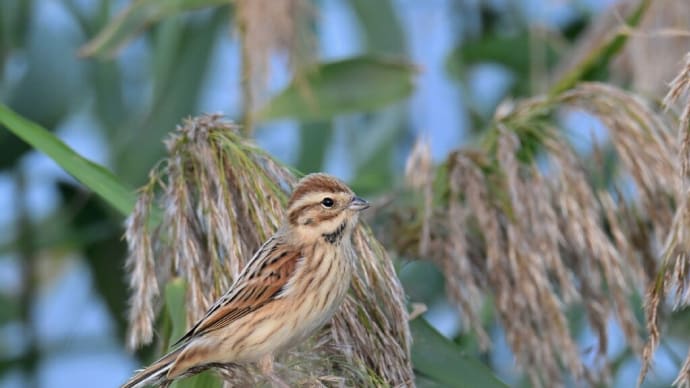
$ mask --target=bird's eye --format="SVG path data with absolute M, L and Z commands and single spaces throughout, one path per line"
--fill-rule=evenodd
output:
M 321 201 L 321 204 L 325 207 L 329 208 L 333 206 L 334 204 L 334 200 L 328 196 Z

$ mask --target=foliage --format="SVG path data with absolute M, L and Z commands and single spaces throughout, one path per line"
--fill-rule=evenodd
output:
M 371 57 L 359 57 L 331 63 L 327 63 L 309 70 L 304 80 L 294 82 L 276 96 L 257 113 L 257 119 L 264 120 L 289 117 L 305 121 L 329 119 L 341 114 L 372 111 L 409 96 L 413 87 L 413 69 L 409 64 Z M 300 88 L 300 82 L 307 85 Z
M 0 65 L 12 76 L 16 49 L 27 53 L 27 71 L 0 83 L 0 125 L 0 166 L 10 173 L 21 197 L 25 188 L 21 159 L 34 149 L 44 153 L 112 208 L 102 207 L 72 183 L 60 183 L 61 206 L 49 218 L 32 221 L 22 205 L 5 252 L 19 252 L 23 284 L 17 298 L 0 290 L 0 325 L 19 320 L 28 328 L 33 324 L 27 306 L 35 302 L 37 264 L 66 250 L 82 253 L 124 343 L 131 347 L 152 341 L 158 330 L 159 342 L 137 354 L 145 363 L 166 348 L 225 288 L 243 260 L 278 223 L 282 201 L 296 173 L 245 139 L 272 131 L 271 121 L 290 119 L 298 125 L 300 150 L 294 164 L 302 171 L 325 169 L 333 145 L 346 144 L 354 188 L 385 199 L 369 221 L 386 250 L 363 228 L 359 247 L 375 259 L 360 271 L 349 300 L 323 338 L 347 338 L 356 362 L 348 364 L 339 350 L 304 346 L 281 359 L 294 380 L 324 382 L 342 378 L 373 384 L 406 379 L 408 329 L 412 336 L 411 357 L 418 386 L 505 386 L 497 375 L 516 385 L 515 375 L 506 375 L 496 361 L 497 333 L 504 335 L 512 356 L 530 384 L 549 386 L 573 379 L 589 383 L 604 381 L 634 356 L 643 356 L 646 368 L 660 345 L 665 296 L 675 290 L 678 304 L 687 304 L 687 157 L 688 140 L 675 141 L 675 125 L 686 135 L 688 113 L 665 112 L 613 78 L 609 70 L 654 5 L 648 0 L 637 1 L 623 13 L 625 23 L 577 56 L 573 65 L 563 66 L 569 51 L 557 37 L 564 34 L 576 44 L 580 35 L 570 36 L 572 24 L 538 35 L 529 22 L 496 5 L 480 2 L 477 16 L 482 26 L 446 55 L 446 69 L 467 93 L 473 67 L 496 62 L 514 76 L 508 93 L 519 99 L 486 108 L 468 103 L 478 143 L 452 151 L 440 164 L 420 141 L 409 157 L 405 187 L 399 186 L 402 155 L 407 154 L 413 135 L 407 109 L 426 70 L 407 58 L 406 25 L 398 19 L 395 2 L 346 1 L 360 28 L 361 54 L 332 61 L 321 61 L 314 46 L 319 4 L 301 0 L 283 0 L 275 12 L 262 13 L 258 2 L 217 0 L 135 0 L 111 18 L 111 2 L 103 0 L 89 11 L 73 0 L 62 0 L 76 31 L 50 43 L 31 26 L 33 3 L 11 0 L 0 5 Z M 216 119 L 198 115 L 212 55 L 227 32 L 228 18 L 240 44 L 241 80 L 238 106 L 244 133 L 192 132 Z M 108 144 L 113 172 L 81 156 L 51 133 L 79 114 L 93 118 L 87 125 L 100 128 Z M 408 321 L 393 263 L 411 300 L 433 306 L 445 299 L 459 311 L 463 331 L 446 339 L 421 317 Z M 588 134 L 567 132 L 562 117 L 574 109 L 596 118 L 608 136 L 583 151 L 574 144 Z M 27 355 L 0 361 L 0 374 L 19 366 L 32 375 L 43 356 L 39 344 L 29 340 Z M 119 223 L 128 215 L 129 271 L 133 293 L 129 318 L 125 311 L 124 278 L 111 276 L 123 269 L 125 248 Z M 292 79 L 280 92 L 269 92 L 266 79 L 279 55 L 287 56 Z M 607 355 L 611 316 L 626 340 L 626 349 L 614 360 Z M 688 66 L 676 80 L 668 103 L 685 104 Z M 218 376 L 208 373 L 177 383 L 179 387 L 220 386 Z M 586 361 L 578 340 L 585 329 L 593 332 L 595 362 Z M 189 114 L 198 118 L 185 122 L 167 144 L 168 159 L 156 165 L 166 152 L 161 139 Z M 646 316 L 650 339 L 643 351 L 641 308 L 646 291 Z M 688 383 L 689 360 L 680 368 L 679 383 Z M 539 60 L 534 59 L 535 43 L 548 43 Z M 133 68 L 122 64 L 133 59 L 152 65 Z M 227 211 L 235 206 L 247 211 L 245 219 Z M 575 25 L 593 24 L 587 15 L 577 16 Z M 224 379 L 254 379 L 240 372 Z M 184 230 L 180 219 L 196 220 Z M 80 45 L 81 59 L 70 58 Z M 558 74 L 552 81 L 538 72 Z M 144 182 L 149 179 L 138 193 L 130 189 Z M 679 313 L 670 322 L 686 322 Z M 146 47 L 137 53 L 129 43 Z
M 16 135 L 57 162 L 66 170 L 122 213 L 127 214 L 134 208 L 135 197 L 132 191 L 116 180 L 110 171 L 82 157 L 42 127 L 21 117 L 4 105 L 0 105 L 0 122 Z

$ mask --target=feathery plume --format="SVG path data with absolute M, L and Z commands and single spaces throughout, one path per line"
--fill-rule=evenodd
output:
M 448 296 L 460 310 L 465 324 L 476 332 L 482 347 L 490 343 L 477 316 L 478 306 L 484 295 L 490 295 L 518 365 L 526 372 L 534 386 L 563 385 L 565 369 L 575 380 L 593 382 L 607 379 L 608 321 L 614 317 L 635 354 L 650 354 L 643 348 L 636 317 L 630 304 L 632 293 L 643 291 L 652 277 L 661 244 L 669 230 L 682 195 L 677 174 L 679 160 L 668 120 L 636 95 L 605 84 L 583 83 L 577 87 L 552 98 L 539 97 L 502 105 L 484 142 L 486 152 L 462 150 L 452 152 L 438 177 L 447 181 L 432 186 L 432 196 L 441 203 L 432 203 L 432 218 L 428 232 L 422 229 L 427 212 L 419 206 L 401 206 L 388 217 L 392 220 L 380 234 L 402 255 L 419 256 L 419 246 L 428 236 L 428 257 L 438 263 L 446 278 Z M 554 119 L 558 110 L 565 108 L 582 110 L 600 119 L 609 134 L 609 146 L 621 173 L 631 177 L 633 196 L 622 195 L 617 181 L 607 188 L 590 180 L 591 168 L 603 167 L 585 163 L 566 142 Z M 570 308 L 583 306 L 598 341 L 595 363 L 585 363 L 569 328 L 565 313 Z M 423 194 L 425 189 L 418 186 L 411 189 Z
M 154 311 L 151 307 L 157 303 L 158 290 L 150 288 L 174 276 L 184 279 L 188 285 L 186 301 L 188 323 L 198 320 L 213 301 L 223 293 L 262 241 L 274 233 L 281 221 L 288 192 L 296 180 L 292 173 L 237 133 L 237 127 L 216 116 L 203 116 L 187 120 L 166 142 L 169 155 L 151 177 L 128 224 L 127 237 L 130 244 L 130 263 L 133 288 L 130 344 L 134 347 L 152 341 Z M 353 241 L 359 258 L 349 296 L 332 321 L 308 342 L 277 359 L 276 370 L 295 384 L 325 385 L 329 382 L 370 386 L 373 381 L 384 381 L 392 385 L 413 384 L 413 375 L 410 360 L 410 338 L 404 295 L 389 257 L 370 232 L 360 225 L 356 230 Z M 250 365 L 239 369 L 231 368 L 220 373 L 227 383 L 257 384 L 255 367 Z M 152 217 L 147 209 L 158 203 L 165 209 L 157 234 L 151 235 L 146 228 Z
M 678 190 L 679 194 L 677 198 L 678 206 L 673 217 L 661 255 L 662 261 L 657 272 L 655 282 L 650 285 L 645 303 L 645 308 L 649 337 L 644 349 L 643 358 L 643 363 L 638 382 L 642 382 L 651 364 L 652 358 L 660 340 L 660 331 L 659 327 L 661 310 L 666 296 L 675 288 L 673 297 L 675 309 L 687 306 L 690 302 L 689 288 L 690 272 L 688 265 L 690 258 L 690 104 L 686 101 L 680 117 L 678 135 L 680 167 Z M 664 100 L 664 105 L 669 108 L 683 97 L 687 98 L 690 90 L 690 53 L 685 57 L 685 63 L 681 71 L 671 83 L 671 87 Z M 690 351 L 674 383 L 677 386 L 690 386 Z
M 292 66 L 298 70 L 309 63 L 314 39 L 309 32 L 308 24 L 313 15 L 313 11 L 308 1 L 302 0 L 236 0 L 236 19 L 239 29 L 242 46 L 244 98 L 246 106 L 247 114 L 251 115 L 256 107 L 261 101 L 268 74 L 271 54 L 278 53 L 287 53 Z
M 433 167 L 431 157 L 431 151 L 429 143 L 420 138 L 415 144 L 406 162 L 405 173 L 405 179 L 408 186 L 421 192 L 423 197 L 422 222 L 419 247 L 419 255 L 423 256 L 428 252 L 430 241 L 430 227 L 432 214 L 433 188 Z
M 153 185 L 148 185 L 141 190 L 133 212 L 126 220 L 126 238 L 128 245 L 128 256 L 126 262 L 126 266 L 130 274 L 129 286 L 132 291 L 130 302 L 129 318 L 130 324 L 127 337 L 127 346 L 131 349 L 136 349 L 139 344 L 151 342 L 153 335 L 153 326 L 155 313 L 154 308 L 155 301 L 159 294 L 158 280 L 155 273 L 153 251 L 148 223 L 152 204 Z

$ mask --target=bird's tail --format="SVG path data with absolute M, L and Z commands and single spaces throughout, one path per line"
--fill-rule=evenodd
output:
M 141 388 L 150 385 L 159 385 L 167 381 L 167 374 L 170 368 L 174 363 L 177 357 L 184 347 L 181 346 L 167 354 L 149 366 L 143 369 L 137 371 L 135 375 L 128 380 L 121 388 Z

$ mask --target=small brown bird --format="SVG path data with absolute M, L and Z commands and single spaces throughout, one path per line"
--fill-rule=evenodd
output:
M 263 371 L 279 385 L 283 384 L 272 372 L 273 356 L 302 342 L 331 318 L 341 303 L 349 287 L 356 258 L 350 237 L 357 223 L 360 211 L 369 207 L 368 202 L 356 196 L 350 188 L 336 178 L 323 174 L 310 174 L 301 179 L 296 186 L 288 202 L 286 219 L 277 232 L 262 245 L 243 269 L 230 288 L 178 342 L 173 350 L 148 367 L 135 374 L 122 388 L 129 388 L 168 383 L 175 379 L 209 367 L 259 361 Z

